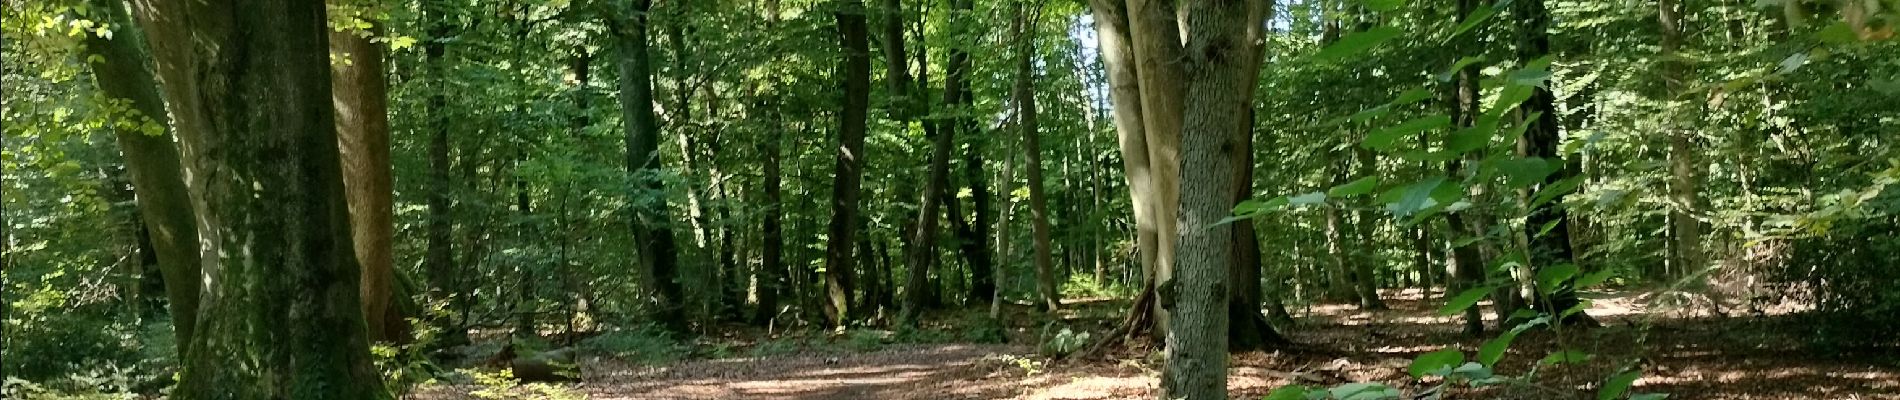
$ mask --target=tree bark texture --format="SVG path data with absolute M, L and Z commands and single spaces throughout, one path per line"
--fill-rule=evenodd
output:
M 322 2 L 270 1 L 139 0 L 136 9 L 149 37 L 160 78 L 181 139 L 184 157 L 193 172 L 189 184 L 200 228 L 202 254 L 216 255 L 203 261 L 202 314 L 218 317 L 198 319 L 196 332 L 182 359 L 183 366 L 174 396 L 181 399 L 389 399 L 371 362 L 360 303 L 359 270 L 353 249 L 332 105 L 325 14 Z

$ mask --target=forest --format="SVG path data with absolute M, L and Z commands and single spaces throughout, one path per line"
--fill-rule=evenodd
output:
M 0 0 L 0 329 L 0 398 L 37 399 L 1339 399 L 1900 399 L 1900 139 L 1900 0 Z

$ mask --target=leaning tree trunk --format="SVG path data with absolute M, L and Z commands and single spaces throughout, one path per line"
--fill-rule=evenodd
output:
M 1528 249 L 1531 267 L 1538 270 L 1564 264 L 1574 264 L 1575 259 L 1570 243 L 1567 213 L 1560 194 L 1556 199 L 1530 209 L 1525 221 L 1523 234 L 1530 239 Z M 1563 161 L 1560 150 L 1559 120 L 1551 85 L 1541 85 L 1534 88 L 1532 97 L 1523 104 L 1524 113 L 1538 113 L 1538 118 L 1523 122 L 1530 124 L 1523 137 L 1522 147 L 1527 156 L 1539 157 L 1561 167 L 1538 186 L 1538 190 L 1559 190 L 1553 185 L 1575 174 Z M 1548 31 L 1551 19 L 1543 0 L 1527 0 L 1516 3 L 1516 12 L 1525 20 L 1519 31 L 1518 57 L 1523 63 L 1550 55 Z M 1581 303 L 1570 278 L 1549 287 L 1538 287 L 1532 306 L 1553 316 Z M 1559 319 L 1566 325 L 1595 325 L 1596 321 L 1583 311 Z M 1546 233 L 1538 232 L 1546 225 L 1554 226 Z
M 1034 72 L 1033 68 L 1035 23 L 1031 20 L 1041 13 L 1031 10 L 1028 4 L 1019 2 L 1014 27 L 1017 38 L 1018 57 L 1014 93 L 1017 110 L 1018 124 L 1023 136 L 1023 146 L 1025 154 L 1025 173 L 1029 190 L 1037 288 L 1045 309 L 1052 312 L 1060 309 L 1060 294 L 1057 287 L 1054 269 L 1048 208 L 1041 165 L 1038 125 L 1037 108 L 1034 97 Z
M 659 176 L 661 167 L 658 149 L 659 132 L 653 107 L 652 72 L 648 40 L 650 0 L 632 0 L 631 6 L 615 25 L 614 34 L 620 50 L 620 96 L 627 148 L 626 160 L 628 171 L 636 183 L 633 196 L 649 198 L 630 209 L 632 234 L 638 248 L 643 277 L 655 304 L 655 317 L 660 324 L 676 332 L 685 332 L 686 324 L 682 303 L 683 290 L 678 278 L 677 245 L 670 226 L 672 217 L 669 204 L 665 199 L 665 187 Z
M 908 233 L 905 258 L 908 274 L 905 286 L 905 296 L 900 323 L 907 326 L 914 326 L 929 299 L 929 265 L 938 257 L 935 245 L 938 230 L 939 208 L 944 204 L 940 195 L 948 184 L 948 168 L 953 138 L 948 130 L 938 128 L 933 124 L 927 123 L 926 130 L 931 142 L 928 175 L 921 190 L 917 192 L 918 209 L 912 231 Z M 882 44 L 886 59 L 888 87 L 892 97 L 891 116 L 900 127 L 907 130 L 924 101 L 921 96 L 913 93 L 912 78 L 908 68 L 909 57 L 906 49 L 903 12 L 899 0 L 883 0 L 881 6 L 884 13 Z
M 869 77 L 869 38 L 863 0 L 837 0 L 839 8 L 834 17 L 840 32 L 842 108 L 840 115 L 839 143 L 834 170 L 832 209 L 833 213 L 828 226 L 828 238 L 824 277 L 826 290 L 824 310 L 830 326 L 841 327 L 848 321 L 851 290 L 847 276 L 856 270 L 853 254 L 859 208 L 860 189 L 864 163 L 864 151 L 870 88 Z
M 1233 225 L 1217 223 L 1232 212 L 1240 148 L 1236 132 L 1243 129 L 1250 75 L 1246 51 L 1248 2 L 1239 0 L 1201 0 L 1184 4 L 1184 19 L 1189 33 L 1184 62 L 1188 79 L 1182 146 L 1183 165 L 1194 166 L 1183 170 L 1180 190 L 1180 247 L 1176 259 L 1177 275 L 1159 281 L 1160 304 L 1174 315 L 1166 336 L 1167 366 L 1162 378 L 1162 398 L 1197 400 L 1226 399 L 1228 306 L 1229 274 L 1233 248 Z
M 394 233 L 393 196 L 387 99 L 387 80 L 384 74 L 383 49 L 371 40 L 371 35 L 380 34 L 380 26 L 366 31 L 330 31 L 332 54 L 346 61 L 332 64 L 332 86 L 346 194 L 349 203 L 354 250 L 362 270 L 362 297 L 364 314 L 372 342 L 398 342 L 407 340 L 409 327 L 396 302 L 397 294 L 392 243 Z
M 1143 121 L 1142 92 L 1137 71 L 1137 59 L 1131 35 L 1127 3 L 1120 0 L 1089 0 L 1094 19 L 1110 90 L 1115 128 L 1136 229 L 1136 258 L 1144 276 L 1144 288 L 1138 298 L 1148 300 L 1135 302 L 1114 334 L 1106 335 L 1096 347 L 1130 337 L 1145 337 L 1152 324 L 1152 280 L 1155 269 L 1158 242 L 1152 171 Z
M 204 253 L 216 256 L 204 262 L 203 315 L 188 346 L 175 396 L 182 399 L 389 399 L 369 354 L 358 289 L 359 270 L 353 252 L 331 101 L 326 16 L 322 2 L 288 1 L 142 0 L 136 5 L 151 42 L 162 84 L 193 174 L 190 182 Z
M 117 125 L 115 131 L 136 196 L 137 205 L 165 286 L 174 326 L 174 336 L 182 352 L 193 337 L 200 294 L 200 276 L 199 229 L 194 217 L 179 153 L 173 142 L 164 106 L 138 29 L 128 29 L 131 21 L 122 0 L 91 0 L 91 5 L 111 23 L 120 28 L 111 39 L 88 34 L 86 48 L 93 61 L 88 63 L 100 91 L 106 96 L 126 100 L 135 111 L 153 122 L 147 127 L 160 129 L 157 135 Z

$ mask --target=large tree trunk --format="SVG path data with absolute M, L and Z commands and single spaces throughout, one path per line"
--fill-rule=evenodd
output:
M 849 302 L 851 291 L 847 277 L 855 270 L 853 253 L 859 208 L 858 203 L 864 163 L 864 151 L 870 88 L 868 28 L 862 0 L 837 0 L 839 8 L 834 17 L 840 32 L 842 95 L 839 136 L 833 184 L 832 215 L 828 228 L 827 256 L 824 271 L 827 300 L 823 307 L 830 326 L 843 327 L 849 315 Z
M 152 126 L 163 130 L 157 135 L 119 125 L 115 132 L 136 197 L 139 213 L 165 284 L 166 296 L 170 306 L 175 338 L 182 352 L 193 337 L 200 293 L 200 269 L 199 236 L 178 150 L 173 142 L 166 111 L 140 35 L 138 29 L 119 29 L 111 39 L 87 34 L 86 50 L 100 59 L 88 63 L 100 91 L 107 96 L 126 100 L 139 114 L 152 120 Z M 92 0 L 90 4 L 115 26 L 129 27 L 131 20 L 121 0 Z
M 1023 136 L 1026 177 L 1029 190 L 1037 287 L 1040 298 L 1047 310 L 1053 312 L 1060 308 L 1060 300 L 1053 263 L 1051 236 L 1046 194 L 1044 187 L 1039 140 L 1037 109 L 1034 94 L 1035 23 L 1033 19 L 1039 17 L 1040 9 L 1032 11 L 1030 5 L 1019 3 L 1014 26 L 1017 42 L 1016 79 L 1013 96 L 1017 106 L 1018 124 Z
M 381 46 L 371 41 L 371 35 L 380 34 L 380 26 L 366 31 L 330 31 L 331 54 L 346 61 L 332 64 L 332 87 L 346 194 L 349 203 L 354 250 L 362 270 L 361 292 L 364 314 L 372 342 L 401 342 L 407 339 L 409 326 L 396 304 L 396 281 L 392 246 L 394 231 L 392 173 L 390 161 L 390 142 L 387 106 L 387 86 Z
M 1575 173 L 1563 161 L 1560 150 L 1560 129 L 1552 85 L 1543 85 L 1534 88 L 1532 97 L 1522 105 L 1525 113 L 1540 113 L 1536 119 L 1523 122 L 1530 124 L 1523 137 L 1521 145 L 1527 156 L 1534 156 L 1563 167 L 1548 177 L 1538 190 L 1551 190 L 1553 184 L 1566 179 Z M 1539 270 L 1563 264 L 1573 264 L 1575 260 L 1569 239 L 1567 211 L 1562 205 L 1563 195 L 1554 200 L 1530 209 L 1524 225 L 1529 242 L 1528 250 L 1531 267 Z M 1529 0 L 1516 3 L 1516 12 L 1524 21 L 1519 28 L 1518 58 L 1524 62 L 1551 55 L 1548 31 L 1551 19 L 1543 0 Z M 1555 287 L 1539 287 L 1532 305 L 1541 311 L 1555 315 L 1580 303 L 1570 279 L 1557 283 Z M 1578 312 L 1560 320 L 1566 325 L 1596 325 L 1595 321 L 1587 313 Z M 1538 234 L 1545 225 L 1555 225 L 1548 233 Z
M 620 100 L 626 137 L 628 173 L 634 178 L 636 185 L 633 197 L 649 199 L 630 209 L 632 233 L 639 251 L 642 274 L 654 302 L 657 322 L 676 332 L 685 332 L 686 324 L 682 303 L 683 290 L 678 280 L 677 247 L 670 225 L 672 217 L 663 182 L 659 177 L 661 164 L 658 149 L 659 132 L 653 105 L 652 72 L 648 40 L 650 0 L 632 0 L 631 7 L 622 10 L 621 20 L 616 22 L 614 32 L 620 53 Z
M 203 315 L 217 317 L 200 319 L 182 362 L 181 380 L 173 395 L 183 399 L 238 398 L 389 399 L 371 362 L 360 302 L 359 271 L 353 251 L 332 107 L 324 6 L 321 2 L 281 1 L 140 0 L 137 7 L 150 38 L 159 74 L 193 175 L 190 182 L 204 253 L 216 256 L 204 262 Z
M 1217 224 L 1232 211 L 1241 146 L 1236 131 L 1243 130 L 1249 83 L 1246 39 L 1248 2 L 1239 0 L 1204 0 L 1185 3 L 1184 18 L 1190 35 L 1183 60 L 1188 77 L 1181 164 L 1194 166 L 1183 170 L 1180 192 L 1180 236 L 1176 276 L 1160 280 L 1160 303 L 1174 315 L 1166 337 L 1167 366 L 1162 378 L 1162 398 L 1198 400 L 1226 399 L 1228 309 L 1229 273 L 1233 248 L 1233 224 Z

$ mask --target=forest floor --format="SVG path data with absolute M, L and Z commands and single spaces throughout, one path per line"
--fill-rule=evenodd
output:
M 1021 307 L 1009 310 L 1011 344 L 882 344 L 876 331 L 807 339 L 795 348 L 755 351 L 785 342 L 755 330 L 698 342 L 721 350 L 698 359 L 647 363 L 592 356 L 581 361 L 581 382 L 564 385 L 561 390 L 593 399 L 1140 399 L 1154 397 L 1162 357 L 1155 348 L 1121 348 L 1088 360 L 1053 360 L 1037 355 L 1034 345 L 1048 318 Z M 1594 398 L 1595 388 L 1626 365 L 1639 365 L 1644 373 L 1630 393 L 1668 393 L 1670 399 L 1900 399 L 1900 352 L 1890 346 L 1818 348 L 1794 317 L 1769 313 L 1722 318 L 1686 312 L 1651 311 L 1650 292 L 1585 293 L 1594 302 L 1590 311 L 1604 326 L 1558 333 L 1532 330 L 1518 338 L 1496 370 L 1503 375 L 1537 374 L 1528 384 L 1448 390 L 1444 399 L 1545 399 Z M 1472 355 L 1485 339 L 1462 336 L 1457 319 L 1434 315 L 1439 300 L 1421 301 L 1415 291 L 1386 293 L 1390 310 L 1363 311 L 1353 306 L 1323 304 L 1292 310 L 1301 325 L 1286 334 L 1297 344 L 1284 349 L 1233 355 L 1229 384 L 1235 398 L 1257 399 L 1278 386 L 1294 383 L 1321 388 L 1349 382 L 1381 382 L 1415 394 L 1436 383 L 1414 381 L 1405 371 L 1414 356 L 1453 345 Z M 1079 331 L 1104 332 L 1117 321 L 1126 301 L 1075 302 L 1060 315 L 1062 323 Z M 1561 348 L 1592 354 L 1587 362 L 1531 368 L 1536 361 Z M 422 399 L 465 399 L 472 386 L 425 389 Z M 953 332 L 969 321 L 954 315 L 943 317 L 935 328 Z M 751 348 L 753 357 L 732 356 Z

